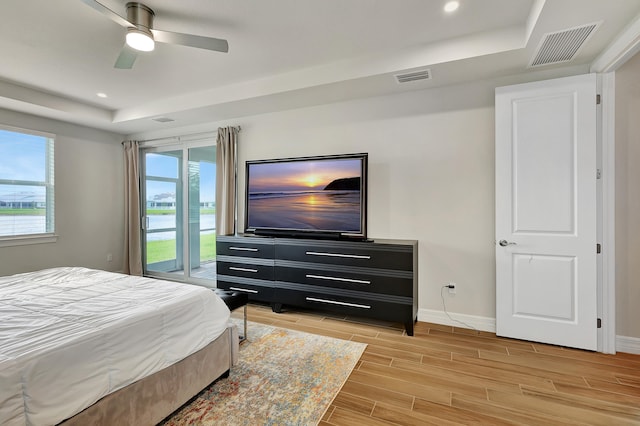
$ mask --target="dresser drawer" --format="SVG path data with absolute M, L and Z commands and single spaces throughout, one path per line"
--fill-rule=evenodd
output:
M 393 321 L 405 323 L 413 321 L 413 313 L 411 304 L 398 303 L 372 299 L 341 295 L 329 294 L 321 292 L 306 291 L 276 288 L 274 292 L 274 299 L 285 305 L 291 305 L 303 307 L 311 309 L 317 309 L 338 312 L 348 315 L 371 317 L 383 320 Z
M 243 292 L 249 295 L 248 296 L 250 301 L 271 302 L 273 298 L 273 291 L 272 282 L 266 282 L 262 283 L 257 280 L 243 279 L 239 279 L 236 277 L 218 276 L 217 283 L 217 287 L 222 289 Z
M 357 268 L 334 265 L 330 266 L 297 262 L 289 262 L 276 260 L 275 277 L 277 281 L 296 283 L 335 288 L 412 297 L 413 293 L 413 277 L 410 272 L 389 270 L 371 270 L 364 268 Z
M 239 256 L 253 258 L 274 259 L 274 244 L 272 239 L 266 239 L 246 237 L 236 238 L 229 237 L 225 238 L 221 236 L 216 240 L 216 247 L 217 255 Z
M 241 258 L 236 258 L 229 256 L 219 256 L 216 265 L 218 275 L 228 275 L 248 278 L 268 280 L 274 281 L 274 272 L 273 261 L 263 262 L 258 263 L 245 261 Z
M 277 259 L 294 261 L 311 262 L 333 265 L 339 265 L 372 268 L 413 271 L 413 252 L 410 246 L 399 246 L 379 245 L 372 243 L 336 243 L 311 242 L 307 239 L 304 243 L 292 241 L 277 243 L 275 255 Z

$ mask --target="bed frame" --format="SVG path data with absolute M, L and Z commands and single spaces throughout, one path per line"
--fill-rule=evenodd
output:
M 227 377 L 237 355 L 238 337 L 234 327 L 229 327 L 215 340 L 200 350 L 175 364 L 114 392 L 102 398 L 94 404 L 72 417 L 58 424 L 62 426 L 139 425 L 156 425 L 220 377 Z

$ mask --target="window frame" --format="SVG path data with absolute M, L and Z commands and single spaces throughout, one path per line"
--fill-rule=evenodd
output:
M 31 234 L 9 235 L 0 235 L 0 247 L 15 246 L 56 242 L 58 236 L 55 232 L 56 228 L 55 217 L 55 145 L 56 135 L 51 133 L 21 128 L 0 124 L 0 130 L 10 132 L 46 138 L 45 147 L 45 174 L 44 181 L 16 180 L 0 178 L 0 184 L 22 186 L 41 186 L 45 188 L 45 232 Z

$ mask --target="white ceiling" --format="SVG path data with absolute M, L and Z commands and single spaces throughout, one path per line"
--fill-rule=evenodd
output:
M 113 65 L 122 47 L 126 30 L 79 0 L 2 0 L 0 34 L 0 107 L 30 113 L 125 134 L 139 133 L 353 98 L 443 86 L 481 78 L 530 73 L 537 70 L 526 68 L 544 34 L 596 22 L 602 24 L 570 63 L 544 66 L 562 76 L 576 65 L 590 64 L 640 14 L 640 0 L 460 0 L 460 10 L 450 15 L 443 11 L 444 0 L 143 0 L 156 13 L 154 28 L 227 39 L 229 43 L 229 54 L 158 43 L 154 52 L 140 54 L 132 70 L 113 69 Z M 393 74 L 429 67 L 433 79 L 398 85 Z M 124 16 L 126 0 L 100 0 L 104 5 Z M 151 118 L 170 117 L 174 122 L 158 123 Z M 96 92 L 105 92 L 109 98 L 98 98 Z

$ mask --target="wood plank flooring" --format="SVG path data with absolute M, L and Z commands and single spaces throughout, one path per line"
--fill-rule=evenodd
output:
M 416 325 L 414 337 L 407 336 L 400 324 L 380 323 L 290 309 L 280 314 L 272 313 L 268 306 L 249 305 L 247 318 L 251 321 L 333 337 L 367 343 L 367 348 L 356 367 L 324 416 L 319 425 L 514 425 L 640 425 L 640 355 L 623 354 L 609 355 L 496 337 L 495 334 L 420 322 Z

